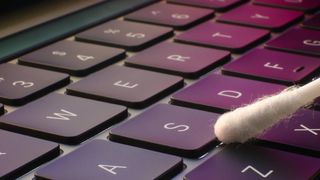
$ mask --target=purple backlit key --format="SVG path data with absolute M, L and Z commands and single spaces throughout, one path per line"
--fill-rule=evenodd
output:
M 129 146 L 102 140 L 95 140 L 89 143 L 88 143 L 76 150 L 40 169 L 35 174 L 36 179 L 61 179 L 70 180 L 75 179 L 80 180 L 84 179 L 103 180 L 109 179 L 116 180 L 152 180 L 150 179 L 165 180 L 170 179 L 177 174 L 183 169 L 183 161 L 181 158 L 170 155 L 160 153 Z
M 303 23 L 303 27 L 309 28 L 313 29 L 320 30 L 320 13 L 319 13 L 315 15 L 309 19 L 304 22 Z
M 216 112 L 223 112 L 228 111 L 252 102 L 261 97 L 279 92 L 285 88 L 285 86 L 280 85 L 245 79 L 233 77 L 214 74 L 211 74 L 206 77 L 202 79 L 194 84 L 176 93 L 172 96 L 171 101 L 173 104 L 206 110 Z
M 125 61 L 125 64 L 129 66 L 147 69 L 150 70 L 156 70 L 156 71 L 178 75 L 190 78 L 196 78 L 212 69 L 229 60 L 230 58 L 230 53 L 226 51 L 218 50 L 196 46 L 182 44 L 176 43 L 164 42 L 139 53 Z
M 181 156 L 192 157 L 198 157 L 202 155 L 218 144 L 219 144 L 212 132 L 212 128 L 219 115 L 217 114 L 196 110 L 165 104 L 158 104 L 123 124 L 112 129 L 109 136 L 110 140 L 131 145 Z
M 228 146 L 218 153 L 190 172 L 185 176 L 185 180 L 206 180 L 221 179 L 231 180 L 235 179 L 240 180 L 254 180 L 263 179 L 282 180 L 286 179 L 291 180 L 314 179 L 319 179 L 320 159 L 286 152 L 267 148 L 253 146 L 251 145 L 239 144 L 241 145 L 232 145 Z
M 142 108 L 156 101 L 174 91 L 184 86 L 183 79 L 180 77 L 169 75 L 138 69 L 115 65 L 104 69 L 85 78 L 67 87 L 67 93 L 72 95 L 95 99 L 97 100 L 120 104 L 130 107 L 137 108 Z
M 171 28 L 152 25 L 145 24 L 126 21 L 114 20 L 95 27 L 76 35 L 76 40 L 94 43 L 111 46 L 122 48 L 133 51 L 137 51 L 140 50 L 169 37 L 173 35 L 173 31 Z
M 218 11 L 223 11 L 228 9 L 240 3 L 246 1 L 244 0 L 166 0 L 170 3 L 173 3 L 187 5 L 202 7 L 206 8 L 210 8 L 214 9 Z
M 69 76 L 65 74 L 43 70 L 35 68 L 12 64 L 0 64 L 0 102 L 5 104 L 12 105 L 21 105 L 26 103 L 45 94 L 63 86 L 69 83 Z
M 302 153 L 308 154 L 320 157 L 320 125 L 319 120 L 320 122 L 320 112 L 306 109 L 302 109 L 297 112 L 291 117 L 276 125 L 266 131 L 256 139 L 262 140 L 264 145 L 269 145 L 272 147 L 280 148 Z
M 2 130 L 0 130 L 0 160 L 1 158 L 0 165 L 0 179 L 4 180 L 15 179 L 42 164 L 56 157 L 60 154 L 60 149 L 58 144 L 51 142 L 22 135 Z
M 265 30 L 258 29 L 246 27 L 242 27 L 233 25 L 219 23 L 215 23 L 210 21 L 197 26 L 179 35 L 175 39 L 175 41 L 211 47 L 229 50 L 233 52 L 241 52 L 269 38 L 269 32 Z
M 110 104 L 92 100 L 58 94 L 50 94 L 19 109 L 0 118 L 0 124 L 1 128 L 20 133 L 66 144 L 78 144 L 112 125 L 113 124 L 122 120 L 127 116 L 127 112 L 126 108 L 118 105 Z
M 303 29 L 302 29 L 295 28 L 290 30 L 276 38 L 266 43 L 266 47 L 268 48 L 286 51 L 295 53 L 299 53 L 307 55 L 317 56 L 320 57 L 320 31 L 315 30 Z
M 308 79 L 308 77 L 311 77 L 316 70 L 318 70 L 320 66 L 320 62 L 318 58 L 314 58 L 312 57 L 299 55 L 264 49 L 255 49 L 236 60 L 223 66 L 222 72 L 225 74 L 246 77 L 273 82 L 289 85 L 296 84 Z
M 296 10 L 309 12 L 312 11 L 319 9 L 320 5 L 320 1 L 318 0 L 254 0 L 254 3 L 260 5 L 264 5 L 268 6 L 275 7 L 283 8 Z
M 274 31 L 278 31 L 282 30 L 292 24 L 303 18 L 303 13 L 297 11 L 287 10 L 272 8 L 268 7 L 258 6 L 248 4 L 239 7 L 228 12 L 220 16 L 217 21 L 228 23 L 237 24 L 256 27 L 268 29 Z
M 152 5 L 142 9 L 134 12 L 124 17 L 127 20 L 137 21 L 155 24 L 168 26 L 172 27 L 176 29 L 184 29 L 201 22 L 202 21 L 213 17 L 213 12 L 212 10 L 193 7 L 184 6 L 163 3 L 159 3 Z
M 124 50 L 90 44 L 73 41 L 69 41 L 65 40 L 48 46 L 44 48 L 35 51 L 23 56 L 19 60 L 19 64 L 26 65 L 48 69 L 67 73 L 78 76 L 87 75 L 87 74 L 111 64 L 125 57 L 125 53 Z
M 4 105 L 0 103 L 0 115 L 3 115 L 5 111 L 4 106 Z

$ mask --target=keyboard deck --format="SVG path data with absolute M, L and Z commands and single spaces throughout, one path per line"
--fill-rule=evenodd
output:
M 0 179 L 135 179 L 139 180 L 162 179 L 208 180 L 213 179 L 320 179 L 320 123 L 319 100 L 300 111 L 246 144 L 223 145 L 217 140 L 213 132 L 213 126 L 220 114 L 252 102 L 261 97 L 276 93 L 292 85 L 302 85 L 319 76 L 320 62 L 320 0 L 310 0 L 167 0 L 153 3 L 35 50 L 31 51 L 0 65 L 0 141 L 0 159 L 4 158 L 0 163 Z

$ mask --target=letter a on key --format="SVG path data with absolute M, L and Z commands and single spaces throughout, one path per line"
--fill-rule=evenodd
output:
M 99 164 L 98 167 L 114 175 L 118 174 L 117 173 L 115 170 L 119 168 L 123 168 L 121 169 L 128 168 L 126 166 L 122 166 L 108 165 Z
M 63 113 L 54 113 L 53 112 L 54 116 L 46 116 L 47 119 L 51 119 L 64 120 L 70 120 L 69 116 L 70 117 L 77 117 L 77 114 L 75 114 L 66 110 L 63 109 L 59 110 Z
M 236 98 L 236 99 L 242 96 L 242 93 L 237 91 L 229 90 L 226 90 L 219 92 L 218 95 L 227 97 Z

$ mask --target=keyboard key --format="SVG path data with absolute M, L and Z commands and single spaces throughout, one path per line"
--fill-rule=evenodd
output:
M 139 115 L 121 125 L 111 129 L 109 137 L 110 140 L 122 143 L 149 149 L 177 155 L 196 158 L 208 152 L 210 149 L 219 144 L 212 132 L 212 128 L 219 115 L 217 114 L 196 110 L 165 104 L 158 104 Z M 142 130 L 142 128 L 147 130 Z
M 247 180 L 264 179 L 282 180 L 285 179 L 295 180 L 308 179 L 319 179 L 320 159 L 286 152 L 272 149 L 242 144 L 243 145 L 238 145 L 228 146 L 186 175 L 185 179 L 190 180 L 198 180 L 227 179 Z
M 206 8 L 210 8 L 214 9 L 218 11 L 224 11 L 228 9 L 245 1 L 246 0 L 167 0 L 168 2 L 173 3 L 181 4 L 186 5 L 197 6 Z
M 5 111 L 3 104 L 0 103 L 0 115 L 2 115 L 6 112 Z
M 61 87 L 69 83 L 69 76 L 65 74 L 48 71 L 29 67 L 11 64 L 0 64 L 0 82 L 1 86 L 0 93 L 0 102 L 10 105 L 21 105 L 26 103 L 49 92 Z
M 254 3 L 259 5 L 263 5 L 275 7 L 291 9 L 302 11 L 306 11 L 308 12 L 317 10 L 320 6 L 320 1 L 318 0 L 255 0 Z
M 111 66 L 89 76 L 76 83 L 70 85 L 67 89 L 67 93 L 71 95 L 79 96 L 123 105 L 134 108 L 142 108 L 147 106 L 183 86 L 183 79 L 179 77 L 163 74 L 142 70 L 120 66 Z
M 42 164 L 56 157 L 60 154 L 60 149 L 58 144 L 38 139 L 9 132 L 0 130 L 0 142 L 1 140 L 0 149 L 0 159 L 1 157 L 0 166 L 0 179 L 15 179 Z
M 0 121 L 1 128 L 16 132 L 49 140 L 67 144 L 78 144 L 112 125 L 113 124 L 122 120 L 127 117 L 127 111 L 125 107 L 81 98 L 57 94 L 50 94 L 19 109 L 2 117 Z
M 256 29 L 247 27 L 242 27 L 238 26 L 219 23 L 210 22 L 206 22 L 187 31 L 176 37 L 174 41 L 193 44 L 206 46 L 216 48 L 225 49 L 229 50 L 233 52 L 241 52 L 260 43 L 269 38 L 269 32 L 265 30 Z
M 79 76 L 87 75 L 87 74 L 111 64 L 125 57 L 125 53 L 124 50 L 90 44 L 87 44 L 73 41 L 69 41 L 65 40 L 48 46 L 36 51 L 30 53 L 24 56 L 19 59 L 19 64 L 32 66 L 37 67 L 68 73 L 72 75 Z
M 286 51 L 295 53 L 306 54 L 304 55 L 320 56 L 320 31 L 305 29 L 291 29 L 291 30 L 268 42 L 267 41 L 266 47 L 268 48 Z
M 258 6 L 247 4 L 227 12 L 218 17 L 217 21 L 228 23 L 237 24 L 262 28 L 268 29 L 274 31 L 278 31 L 282 30 L 300 20 L 304 17 L 302 12 L 287 10 Z
M 164 42 L 152 47 L 145 50 L 129 58 L 129 59 L 124 62 L 128 66 L 136 67 L 156 71 L 178 75 L 190 78 L 196 78 L 214 68 L 224 63 L 230 59 L 230 52 L 200 47 L 175 43 Z
M 213 17 L 213 11 L 208 9 L 204 9 L 193 7 L 184 6 L 162 3 L 159 3 L 152 5 L 142 9 L 134 12 L 124 17 L 126 20 L 130 20 L 143 22 L 155 24 L 168 26 L 172 27 L 176 29 L 185 29 L 201 22 L 212 17 Z
M 223 66 L 222 72 L 225 74 L 251 78 L 261 80 L 289 85 L 300 83 L 303 81 L 310 79 L 319 68 L 320 66 L 320 62 L 318 58 L 308 57 L 310 56 L 304 56 L 281 52 L 277 51 L 273 51 L 265 49 L 256 49 L 235 60 L 230 63 Z M 250 66 L 247 65 L 250 64 Z
M 95 27 L 76 35 L 76 40 L 94 43 L 111 46 L 122 48 L 133 51 L 137 51 L 145 48 L 151 45 L 169 37 L 173 35 L 173 31 L 171 28 L 145 24 L 126 21 L 114 20 Z
M 144 180 L 159 179 L 163 180 L 170 179 L 183 169 L 183 162 L 181 158 L 170 155 L 160 153 L 125 145 L 110 142 L 103 140 L 95 140 L 68 154 L 53 162 L 45 167 L 40 169 L 35 173 L 35 177 L 41 179 L 86 179 L 103 180 L 107 179 L 118 180 L 123 180 L 127 179 L 134 180 Z
M 309 19 L 304 22 L 303 23 L 303 27 L 309 28 L 313 29 L 320 30 L 320 13 L 317 14 L 313 16 L 311 16 L 313 17 Z
M 171 102 L 176 105 L 184 106 L 208 111 L 219 112 L 223 112 L 231 110 L 250 103 L 261 97 L 279 92 L 285 88 L 285 86 L 280 85 L 245 79 L 233 77 L 214 74 L 211 74 L 206 77 L 186 88 L 174 94 L 171 99 Z

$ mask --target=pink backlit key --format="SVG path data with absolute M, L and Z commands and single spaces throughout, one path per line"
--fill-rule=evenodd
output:
M 216 10 L 219 11 L 223 11 L 228 9 L 240 3 L 246 1 L 244 0 L 166 0 L 170 3 L 174 3 L 187 5 L 203 7 L 207 8 L 211 8 Z
M 125 19 L 128 20 L 143 22 L 173 27 L 176 29 L 184 29 L 200 22 L 213 16 L 213 10 L 192 7 L 184 6 L 169 4 L 161 3 L 157 3 L 125 16 Z
M 292 9 L 302 11 L 306 11 L 308 12 L 313 11 L 319 9 L 320 5 L 320 1 L 318 0 L 255 0 L 254 3 L 256 4 L 269 6 L 283 8 Z
M 269 32 L 265 30 L 256 29 L 254 28 L 244 27 L 226 24 L 210 22 L 206 22 L 187 31 L 176 37 L 175 41 L 180 42 L 193 44 L 229 50 L 233 52 L 241 52 L 261 42 L 269 37 Z
M 218 21 L 223 22 L 243 25 L 256 27 L 261 28 L 270 29 L 268 30 L 278 31 L 282 30 L 292 24 L 303 18 L 303 13 L 301 12 L 289 10 L 279 9 L 260 6 L 251 5 L 247 4 L 239 7 L 228 12 L 222 15 L 218 19 Z

